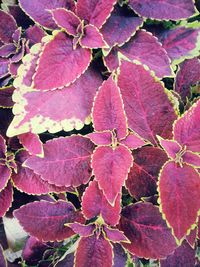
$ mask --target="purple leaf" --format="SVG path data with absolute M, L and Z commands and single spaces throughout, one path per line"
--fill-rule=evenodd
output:
M 43 145 L 41 141 L 40 140 L 39 136 L 35 134 L 29 132 L 18 136 L 18 138 L 20 142 L 23 146 L 29 153 L 29 154 L 37 156 L 42 157 L 44 156 L 43 147 Z
M 0 22 L 1 20 L 0 27 L 0 40 L 4 43 L 11 43 L 12 41 L 12 36 L 16 29 L 17 29 L 17 25 L 15 19 L 9 14 L 2 10 L 0 10 Z
M 96 227 L 95 224 L 91 224 L 85 225 L 78 223 L 71 223 L 66 225 L 69 226 L 74 232 L 78 234 L 82 237 L 87 237 L 93 235 Z
M 37 43 L 39 43 L 43 40 L 41 39 L 46 36 L 45 30 L 44 32 L 39 26 L 35 25 L 34 25 L 30 27 L 26 30 L 25 34 L 26 36 L 26 37 L 29 41 L 29 46 L 31 46 Z
M 113 136 L 111 131 L 104 131 L 100 132 L 94 132 L 87 135 L 88 138 L 96 145 L 111 145 L 112 143 L 112 136 Z
M 103 230 L 105 233 L 107 239 L 114 243 L 116 243 L 125 242 L 130 243 L 130 241 L 128 239 L 120 230 L 111 228 L 107 226 L 104 226 Z
M 7 186 L 1 191 L 0 192 L 0 217 L 3 217 L 7 211 L 8 211 L 11 206 L 13 199 L 13 190 L 11 182 L 8 182 Z
M 8 86 L 6 87 L 0 88 L 0 106 L 6 108 L 12 108 L 14 104 L 14 103 L 12 99 L 12 95 L 14 91 L 15 88 L 12 86 Z
M 0 266 L 3 267 L 7 267 L 7 264 L 6 259 L 3 253 L 3 249 L 1 245 L 0 246 Z
M 140 147 L 141 147 L 146 144 L 144 140 L 135 134 L 131 132 L 130 132 L 126 138 L 120 141 L 120 143 L 125 145 L 126 146 L 130 149 L 136 149 Z

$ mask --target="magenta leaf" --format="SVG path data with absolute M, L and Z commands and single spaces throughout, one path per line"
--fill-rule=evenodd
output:
M 111 145 L 112 143 L 112 136 L 113 136 L 111 131 L 104 131 L 100 132 L 94 132 L 87 135 L 88 138 L 96 145 Z
M 9 76 L 9 69 L 8 71 L 9 64 L 9 60 L 4 58 L 0 58 L 0 79 L 6 77 L 8 74 Z M 5 86 L 7 84 L 6 82 Z
M 0 57 L 7 58 L 12 55 L 16 53 L 16 46 L 12 43 L 8 43 L 10 44 L 6 44 L 0 47 Z
M 160 174 L 159 183 L 159 195 L 161 206 L 162 211 L 168 223 L 173 230 L 173 233 L 177 240 L 177 241 L 181 241 L 189 232 L 197 220 L 198 212 L 200 208 L 200 200 L 199 196 L 200 192 L 200 180 L 199 173 L 189 165 L 183 164 L 183 167 L 178 166 L 175 162 L 169 161 L 164 166 Z
M 110 205 L 103 194 L 102 190 L 99 189 L 98 184 L 95 180 L 90 183 L 83 196 L 82 201 L 82 208 L 83 214 L 87 219 L 91 219 L 99 215 L 103 218 L 106 224 L 114 226 L 119 222 L 120 217 L 121 205 L 120 206 L 121 198 L 121 194 L 119 194 L 116 200 L 114 207 Z
M 184 162 L 188 164 L 194 166 L 192 167 L 200 168 L 200 154 L 191 152 L 192 151 L 186 151 L 183 155 L 182 157 L 183 161 Z
M 60 8 L 66 8 L 70 10 L 74 10 L 75 6 L 75 4 L 73 0 L 37 0 L 31 1 L 23 0 L 19 0 L 20 5 L 23 11 L 27 14 L 37 23 L 38 23 L 44 27 L 52 29 L 54 29 L 57 27 L 54 21 L 50 12 L 49 11 L 53 9 Z
M 105 40 L 110 47 L 117 45 L 121 46 L 126 42 L 134 35 L 137 30 L 143 23 L 143 19 L 139 17 L 135 17 L 131 15 L 127 15 L 127 14 L 123 9 L 119 8 L 116 6 L 114 10 L 111 15 L 107 21 L 103 26 L 101 30 L 101 34 L 102 33 Z
M 180 145 L 177 141 L 173 140 L 169 140 L 163 139 L 160 137 L 158 137 L 158 139 L 160 143 L 160 144 L 167 154 L 169 158 L 174 159 L 176 159 L 176 156 L 178 152 L 182 149 Z
M 46 36 L 46 34 L 39 26 L 35 25 L 34 25 L 30 27 L 26 30 L 25 35 L 26 33 L 26 37 L 29 41 L 29 45 L 31 46 L 35 44 L 39 43 L 43 40 L 41 39 Z
M 92 114 L 94 127 L 96 131 L 99 131 L 112 130 L 116 129 L 118 139 L 119 138 L 120 139 L 124 138 L 127 134 L 127 121 L 125 113 L 123 107 L 123 102 L 121 96 L 119 87 L 117 86 L 112 77 L 109 77 L 109 79 L 103 83 L 98 92 L 94 101 L 94 104 Z
M 4 43 L 12 43 L 12 36 L 16 29 L 17 29 L 17 25 L 15 20 L 12 15 L 9 14 L 2 10 L 0 10 L 0 22 L 1 20 L 0 27 L 0 41 L 2 41 Z
M 0 135 L 0 159 L 5 158 L 5 155 L 7 151 L 6 142 L 6 141 L 2 135 Z
M 109 203 L 110 203 L 113 207 L 117 197 L 121 191 L 121 188 L 124 184 L 129 172 L 133 162 L 133 158 L 130 151 L 123 145 L 120 145 L 115 148 L 102 146 L 97 148 L 94 153 L 92 159 L 92 166 L 95 177 L 98 182 L 100 189 L 102 189 L 105 196 Z
M 0 191 L 2 191 L 6 186 L 8 182 L 11 177 L 12 172 L 11 168 L 6 165 L 6 162 L 1 162 L 2 160 L 0 159 L 0 175 L 1 173 L 0 182 Z
M 44 155 L 43 149 L 43 145 L 38 135 L 31 133 L 26 133 L 18 136 L 20 142 L 27 151 L 32 155 L 39 156 L 39 157 L 43 157 Z
M 196 230 L 198 230 L 196 226 L 193 230 L 192 229 L 190 233 L 187 237 L 186 235 L 186 239 L 189 245 L 194 249 L 195 247 L 196 242 L 197 238 L 198 231 Z
M 24 229 L 26 231 L 32 236 L 36 237 L 39 241 L 60 241 L 73 235 L 74 233 L 70 228 L 64 225 L 64 224 L 76 221 L 83 221 L 81 214 L 77 211 L 76 211 L 74 207 L 71 203 L 62 201 L 61 200 L 56 202 L 41 201 L 33 202 L 23 206 L 19 209 L 14 211 L 14 216 L 17 218 Z
M 86 184 L 90 179 L 92 170 L 91 171 L 90 163 L 92 152 L 93 154 L 94 147 L 93 143 L 87 138 L 77 135 L 66 137 L 67 138 L 62 137 L 51 140 L 44 144 L 44 158 L 33 156 L 27 159 L 24 164 L 27 167 L 31 169 L 36 173 L 40 175 L 43 180 L 55 185 L 60 186 L 66 186 L 64 187 L 74 186 L 76 187 L 82 184 Z
M 7 265 L 6 258 L 5 258 L 2 246 L 0 244 L 0 266 L 3 267 L 7 267 Z
M 176 244 L 170 230 L 167 226 L 161 215 L 157 206 L 154 206 L 150 203 L 138 203 L 127 206 L 123 209 L 120 224 L 120 228 L 129 239 L 131 242 L 131 244 L 123 243 L 123 246 L 127 249 L 133 254 L 139 257 L 152 258 L 163 258 L 167 256 L 173 252 L 176 247 Z
M 185 240 L 182 245 L 177 248 L 174 253 L 175 254 L 170 255 L 165 259 L 160 261 L 160 266 L 163 267 L 171 267 L 192 266 L 190 267 L 195 266 L 195 250 L 191 248 L 187 242 Z
M 151 142 L 154 144 L 157 144 L 156 135 L 159 135 L 165 138 L 172 138 L 172 124 L 176 118 L 176 114 L 163 86 L 149 71 L 145 70 L 143 66 L 126 61 L 122 61 L 120 68 L 120 73 L 118 77 L 118 85 L 120 88 L 124 104 L 125 111 L 128 119 L 128 125 L 131 129 L 142 137 L 142 138 Z M 151 100 L 151 105 L 148 104 L 150 98 Z
M 108 267 L 112 267 L 112 262 L 113 254 L 112 247 L 109 241 L 105 240 L 102 234 L 98 239 L 96 235 L 92 235 L 94 236 L 85 237 L 81 238 L 78 245 L 75 256 L 75 267 L 83 267 L 88 266 L 103 267 L 101 266 Z
M 128 174 L 128 178 L 126 181 L 126 186 L 129 192 L 132 196 L 138 200 L 142 197 L 145 197 L 150 196 L 156 194 L 156 190 L 157 188 L 156 184 L 157 180 L 157 177 L 162 166 L 167 160 L 167 156 L 166 156 L 165 152 L 158 148 L 152 147 L 144 147 L 133 152 L 133 159 L 134 157 L 133 166 Z
M 78 234 L 82 237 L 87 237 L 93 235 L 96 227 L 95 224 L 91 224 L 85 225 L 78 223 L 71 223 L 66 225 L 69 226 L 74 232 Z
M 146 144 L 144 140 L 135 134 L 131 132 L 129 132 L 128 136 L 124 139 L 120 141 L 120 143 L 125 145 L 126 146 L 130 149 L 136 149 L 140 147 L 141 147 Z
M 11 206 L 13 199 L 13 190 L 11 182 L 9 181 L 6 187 L 1 191 L 0 192 L 0 217 L 3 217 L 7 211 L 8 211 Z
M 114 0 L 78 0 L 76 8 L 77 14 L 83 21 L 84 19 L 86 23 L 91 24 L 97 27 L 97 28 L 101 28 L 108 18 L 110 16 L 115 4 L 118 1 Z
M 15 88 L 12 86 L 8 86 L 6 87 L 0 88 L 0 107 L 8 108 L 12 108 L 14 104 L 14 102 L 12 100 L 12 95 L 14 91 Z
M 104 40 L 102 35 L 97 28 L 93 25 L 86 25 L 84 28 L 84 33 L 80 40 L 80 44 L 83 48 L 87 48 L 94 49 L 106 47 L 107 45 Z
M 130 243 L 130 242 L 124 234 L 120 230 L 108 227 L 109 226 L 104 226 L 103 230 L 105 233 L 106 238 L 112 242 L 115 243 L 125 242 Z
M 200 101 L 198 101 L 186 112 L 185 112 L 183 116 L 177 120 L 174 124 L 174 139 L 179 142 L 182 146 L 186 146 L 187 150 L 190 150 L 194 152 L 200 152 Z
M 63 29 L 70 35 L 74 36 L 74 38 L 77 34 L 77 29 L 78 27 L 81 23 L 81 21 L 72 11 L 64 9 L 65 8 L 58 8 L 56 9 L 51 11 L 53 16 L 53 18 L 58 26 Z
M 195 13 L 194 2 L 191 0 L 173 0 L 175 1 L 167 0 L 156 0 L 158 1 L 152 0 L 146 0 L 142 1 L 142 5 L 139 0 L 129 0 L 129 6 L 137 13 L 141 16 L 154 19 L 163 20 L 178 20 L 187 18 L 191 16 Z
M 74 50 L 73 47 L 72 38 L 68 36 L 63 32 L 58 32 L 55 37 L 46 44 L 42 53 L 39 60 L 37 69 L 35 74 L 33 78 L 33 87 L 38 90 L 50 90 L 64 87 L 69 85 L 75 81 L 79 76 L 85 72 L 89 65 L 91 60 L 91 51 L 88 49 L 84 49 L 79 46 Z

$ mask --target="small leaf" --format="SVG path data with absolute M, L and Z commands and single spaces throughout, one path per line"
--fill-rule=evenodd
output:
M 146 144 L 144 140 L 135 134 L 131 132 L 130 132 L 126 138 L 120 141 L 120 143 L 125 145 L 126 146 L 130 149 L 136 149 L 140 147 L 141 147 Z
M 9 76 L 9 69 L 8 69 L 10 61 L 9 63 L 9 59 L 0 58 L 0 79 L 6 77 L 8 74 Z
M 96 237 L 98 236 L 94 235 L 89 237 L 84 237 L 80 239 L 78 247 L 75 256 L 75 267 L 83 267 L 88 266 L 103 267 L 101 266 L 108 267 L 112 267 L 112 260 L 113 256 L 112 247 L 110 243 L 110 242 L 105 239 L 104 239 L 102 235 L 101 234 L 99 238 Z
M 12 108 L 14 104 L 13 100 L 12 99 L 12 95 L 14 91 L 15 88 L 12 86 L 8 86 L 6 87 L 0 88 L 0 107 L 8 108 Z
M 112 242 L 116 243 L 125 242 L 129 243 L 130 242 L 127 238 L 123 233 L 124 232 L 122 232 L 117 229 L 110 228 L 106 226 L 104 226 L 103 231 L 105 232 L 106 238 Z
M 3 267 L 7 267 L 7 264 L 6 259 L 4 255 L 2 246 L 0 244 L 0 266 Z
M 93 235 L 96 227 L 95 224 L 81 225 L 83 224 L 77 223 L 71 223 L 66 225 L 67 226 L 69 226 L 75 233 L 80 235 L 82 237 L 87 237 Z
M 0 217 L 3 217 L 7 211 L 8 211 L 11 206 L 13 199 L 13 190 L 11 182 L 8 182 L 7 186 L 0 192 Z
M 17 28 L 17 25 L 15 20 L 12 15 L 9 14 L 2 10 L 0 10 L 0 22 L 1 20 L 0 27 L 0 40 L 4 43 L 12 43 L 13 40 L 12 37 L 13 34 Z
M 0 136 L 0 157 L 1 159 L 6 157 L 5 156 L 5 155 L 7 151 L 6 142 L 3 136 L 1 134 Z
M 170 226 L 173 230 L 173 232 L 178 241 L 181 241 L 189 232 L 189 231 L 196 222 L 198 214 L 200 207 L 200 178 L 198 173 L 195 169 L 188 165 L 184 164 L 183 163 L 183 167 L 178 166 L 175 162 L 169 161 L 164 166 L 160 174 L 159 183 L 159 194 L 162 212 Z
M 105 196 L 109 203 L 113 206 L 119 193 L 121 192 L 121 188 L 124 184 L 129 172 L 132 165 L 133 159 L 131 153 L 124 145 L 120 145 L 115 148 L 109 147 L 98 147 L 95 151 L 92 158 L 92 166 L 95 177 L 98 182 L 100 189 L 102 189 Z
M 160 144 L 167 154 L 171 159 L 176 159 L 176 154 L 181 150 L 181 146 L 180 145 L 177 141 L 173 140 L 167 140 L 163 139 L 160 137 L 158 137 L 158 139 L 160 143 Z
M 103 131 L 101 132 L 94 132 L 87 135 L 88 138 L 96 145 L 111 145 L 112 143 L 112 132 L 110 131 Z
M 73 235 L 73 231 L 68 227 L 64 226 L 64 224 L 76 221 L 83 221 L 80 213 L 76 211 L 74 207 L 71 203 L 62 201 L 53 202 L 43 201 L 39 201 L 41 202 L 36 201 L 25 205 L 20 208 L 14 212 L 14 216 L 17 218 L 24 229 L 26 231 L 31 235 L 42 241 L 60 241 L 65 239 Z
M 43 149 L 43 145 L 38 135 L 31 133 L 26 133 L 18 136 L 20 142 L 28 152 L 32 155 L 39 156 L 39 157 L 43 157 L 44 155 Z
M 162 217 L 157 206 L 154 206 L 150 203 L 136 203 L 128 206 L 123 209 L 120 224 L 120 228 L 129 239 L 131 242 L 131 244 L 123 243 L 123 246 L 130 251 L 130 252 L 138 257 L 151 258 L 163 258 L 172 253 L 176 247 L 175 241 L 170 231 Z
M 11 177 L 12 171 L 10 167 L 9 167 L 4 163 L 5 165 L 0 164 L 0 191 L 2 191 L 6 186 L 8 182 Z
M 194 153 L 190 151 L 186 151 L 182 157 L 183 158 L 183 162 L 187 163 L 188 164 L 194 166 L 192 167 L 200 168 L 200 154 Z
M 34 26 L 31 26 L 27 29 L 25 33 L 26 37 L 29 41 L 29 45 L 32 46 L 35 44 L 39 43 L 43 40 L 41 39 L 46 36 L 46 34 L 44 30 L 42 29 L 37 25 L 32 25 Z
M 114 263 L 113 267 L 119 267 L 126 266 L 127 259 L 127 255 L 125 251 L 124 250 L 121 245 L 116 243 L 116 244 L 113 245 L 114 255 Z

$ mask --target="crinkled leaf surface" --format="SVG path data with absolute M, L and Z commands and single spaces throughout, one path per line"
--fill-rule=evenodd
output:
M 35 155 L 41 157 L 43 157 L 43 145 L 41 141 L 40 140 L 39 136 L 35 134 L 29 132 L 18 136 L 20 142 L 23 146 L 31 155 Z
M 38 90 L 50 90 L 70 85 L 73 82 L 82 74 L 85 72 L 89 65 L 91 60 L 91 51 L 88 49 L 84 49 L 79 46 L 75 49 L 73 49 L 73 45 L 72 38 L 63 32 L 59 32 L 56 36 L 46 44 L 41 55 L 39 60 L 37 69 L 35 74 L 33 78 L 33 87 Z
M 183 116 L 176 121 L 174 125 L 174 139 L 178 141 L 181 145 L 185 145 L 186 146 L 188 150 L 190 150 L 194 152 L 200 152 L 200 101 L 198 101 L 186 112 L 185 112 Z
M 40 175 L 42 179 L 58 186 L 78 186 L 82 184 L 86 184 L 89 180 L 91 176 L 92 171 L 90 165 L 91 155 L 93 152 L 94 146 L 92 142 L 87 138 L 77 135 L 67 137 L 62 137 L 51 140 L 44 144 L 44 158 L 33 156 L 26 160 L 25 165 L 30 168 L 36 173 Z
M 49 10 L 51 10 L 62 7 L 67 9 L 74 10 L 75 6 L 75 4 L 73 0 L 33 0 L 35 1 L 20 0 L 19 2 L 21 7 L 34 21 L 38 23 L 44 27 L 52 29 L 54 29 L 58 26 L 55 23 Z
M 128 178 L 126 181 L 126 186 L 130 194 L 134 197 L 139 200 L 141 197 L 145 197 L 153 195 L 156 193 L 157 186 L 156 185 L 157 177 L 162 166 L 167 160 L 167 156 L 166 156 L 165 152 L 158 148 L 152 147 L 144 147 L 133 152 L 133 159 L 134 157 L 133 166 L 128 174 Z
M 195 169 L 190 166 L 185 164 L 181 167 L 174 162 L 170 161 L 164 165 L 160 174 L 159 183 L 159 194 L 162 212 L 171 227 L 176 238 L 180 241 L 188 232 L 195 223 L 197 219 L 198 212 L 200 208 L 200 200 L 199 196 L 200 192 L 200 178 L 199 174 Z
M 109 147 L 104 147 L 102 146 L 97 148 L 94 153 L 92 159 L 92 166 L 95 177 L 98 182 L 100 189 L 102 189 L 104 194 L 106 198 L 113 207 L 118 194 L 121 192 L 121 188 L 124 184 L 129 172 L 130 168 L 132 165 L 133 159 L 130 151 L 123 145 L 120 145 L 115 148 Z
M 88 237 L 84 237 L 80 239 L 77 250 L 75 256 L 75 267 L 83 267 L 88 266 L 103 267 L 101 266 L 108 267 L 112 267 L 112 260 L 113 256 L 112 247 L 109 241 L 108 241 L 101 235 L 98 239 L 96 235 L 95 235 Z
M 161 215 L 157 206 L 154 206 L 150 203 L 138 203 L 127 206 L 123 209 L 120 224 L 120 228 L 130 240 L 132 244 L 123 243 L 123 246 L 129 250 L 133 254 L 139 257 L 152 258 L 161 258 L 165 257 L 174 251 L 176 244 L 170 230 L 167 226 Z
M 72 204 L 68 202 L 60 201 L 55 202 L 41 201 L 36 201 L 23 206 L 19 209 L 14 211 L 14 216 L 17 218 L 24 229 L 26 231 L 31 235 L 42 241 L 50 241 L 63 240 L 73 235 L 73 231 L 68 227 L 63 224 L 78 221 L 82 221 L 82 217 L 79 212 L 77 212 Z
M 97 28 L 101 28 L 102 26 L 110 15 L 112 11 L 113 7 L 117 1 L 115 0 L 78 0 L 77 2 L 76 11 L 78 16 L 83 20 L 85 20 L 86 25 L 88 23 L 89 23 L 97 27 Z
M 112 77 L 109 77 L 109 79 L 103 83 L 103 84 L 100 88 L 94 101 L 94 104 L 92 114 L 94 127 L 96 131 L 99 131 L 112 130 L 116 129 L 118 139 L 124 138 L 127 134 L 127 122 L 125 113 L 123 107 L 123 102 L 121 96 L 119 87 L 117 86 Z
M 6 87 L 0 88 L 0 107 L 11 108 L 13 107 L 14 103 L 12 100 L 12 95 L 14 91 L 14 87 L 12 86 L 8 86 Z
M 17 29 L 17 25 L 15 20 L 10 14 L 5 12 L 6 11 L 0 10 L 0 22 L 1 20 L 0 27 L 0 40 L 4 43 L 12 43 L 12 36 L 16 29 Z
M 195 3 L 191 0 L 143 0 L 142 3 L 138 0 L 129 0 L 129 6 L 136 12 L 140 15 L 144 17 L 153 18 L 151 19 L 168 20 L 178 20 L 187 18 L 191 16 L 195 13 L 194 4 Z
M 106 47 L 107 45 L 104 40 L 102 35 L 99 31 L 98 28 L 93 25 L 86 25 L 84 28 L 84 33 L 80 41 L 80 44 L 83 48 L 87 48 L 94 49 Z
M 172 137 L 172 125 L 175 119 L 176 119 L 176 115 L 171 103 L 170 102 L 163 86 L 160 82 L 153 77 L 149 71 L 145 70 L 143 66 L 126 61 L 122 61 L 120 69 L 120 73 L 118 77 L 118 85 L 120 88 L 124 104 L 125 111 L 128 119 L 128 125 L 131 129 L 137 133 L 143 138 L 150 141 L 154 144 L 158 143 L 157 142 L 155 137 L 157 134 L 165 138 L 169 138 Z M 151 99 L 151 104 L 149 104 L 149 99 Z
M 7 186 L 0 192 L 0 217 L 3 217 L 5 214 L 9 209 L 12 203 L 13 199 L 13 190 L 11 182 L 8 182 Z
M 121 206 L 120 204 L 121 198 L 121 194 L 119 194 L 116 200 L 114 207 L 110 205 L 103 194 L 102 190 L 99 189 L 98 184 L 95 180 L 90 183 L 83 196 L 82 201 L 82 210 L 84 215 L 87 219 L 91 219 L 99 215 L 101 215 L 104 220 L 106 224 L 113 225 L 114 225 L 118 224 L 120 217 Z
M 5 267 L 7 267 L 6 259 L 3 253 L 3 249 L 1 245 L 0 246 L 0 266 Z

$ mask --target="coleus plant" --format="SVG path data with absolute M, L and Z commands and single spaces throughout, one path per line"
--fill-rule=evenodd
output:
M 10 6 L 7 11 L 1 11 L 2 20 L 7 32 L 0 26 L 0 52 L 17 44 L 17 52 L 22 48 L 16 72 L 3 81 L 0 93 L 0 106 L 6 109 L 12 108 L 14 117 L 8 128 L 2 130 L 0 163 L 2 175 L 0 193 L 0 216 L 5 216 L 12 202 L 12 187 L 29 195 L 45 195 L 44 200 L 31 202 L 17 209 L 13 213 L 30 237 L 23 250 L 22 259 L 31 261 L 31 257 L 35 257 L 37 248 L 45 249 L 50 242 L 58 242 L 60 247 L 66 248 L 66 243 L 73 244 L 57 262 L 49 258 L 55 266 L 104 266 L 108 267 L 135 264 L 140 265 L 146 259 L 156 259 L 157 266 L 194 266 L 199 260 L 194 258 L 199 234 L 197 228 L 200 205 L 200 179 L 199 175 L 200 161 L 200 100 L 195 98 L 199 92 L 199 25 L 196 19 L 197 12 L 193 0 L 136 1 L 96 0 L 64 0 L 36 1 L 20 0 Z M 30 17 L 30 25 L 19 23 L 15 12 L 11 12 L 16 7 Z M 11 63 L 16 51 L 3 56 L 2 62 Z M 0 265 L 7 266 L 3 250 L 0 246 Z M 18 32 L 18 42 L 13 38 Z M 0 70 L 5 71 L 5 65 L 2 64 Z M 11 69 L 5 75 L 10 75 Z M 51 199 L 45 194 L 51 194 Z M 15 208 L 15 201 L 11 211 Z

